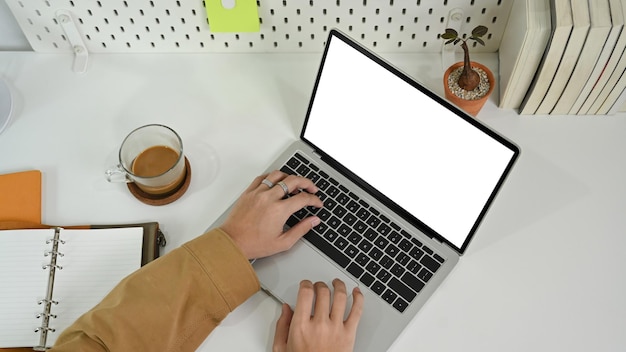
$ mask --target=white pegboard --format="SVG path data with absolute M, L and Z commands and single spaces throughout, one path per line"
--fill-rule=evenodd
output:
M 509 17 L 512 0 L 258 0 L 257 5 L 261 30 L 255 33 L 212 33 L 203 1 L 175 0 L 5 0 L 33 48 L 36 52 L 69 52 L 73 50 L 57 18 L 59 10 L 70 11 L 89 53 L 150 52 L 154 53 L 175 52 L 317 52 L 322 51 L 329 29 L 338 28 L 377 52 L 439 52 L 442 48 L 442 41 L 439 37 L 446 27 L 448 13 L 458 7 L 463 10 L 462 31 L 469 31 L 478 24 L 487 25 L 489 32 L 485 39 L 486 45 L 473 48 L 475 52 L 496 52 Z

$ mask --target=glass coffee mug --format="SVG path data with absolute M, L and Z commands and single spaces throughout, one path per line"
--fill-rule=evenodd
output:
M 168 197 L 178 192 L 185 182 L 187 174 L 187 163 L 183 153 L 183 145 L 180 137 L 172 128 L 159 124 L 150 124 L 135 129 L 125 138 L 119 150 L 119 164 L 105 172 L 107 180 L 111 182 L 121 182 L 132 183 L 139 189 L 142 196 L 155 199 Z M 132 193 L 139 198 L 137 192 Z M 128 186 L 133 191 L 132 185 Z

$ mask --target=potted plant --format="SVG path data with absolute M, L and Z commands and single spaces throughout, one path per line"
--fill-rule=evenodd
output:
M 482 38 L 488 31 L 487 27 L 480 25 L 472 29 L 471 36 L 463 38 L 458 35 L 457 31 L 451 28 L 447 28 L 443 34 L 441 34 L 441 38 L 446 40 L 445 44 L 460 45 L 464 52 L 464 61 L 453 64 L 445 71 L 443 80 L 444 84 L 445 97 L 471 115 L 476 116 L 481 109 L 488 98 L 493 91 L 495 84 L 495 78 L 492 72 L 485 66 L 476 62 L 470 61 L 469 53 L 468 40 L 472 40 L 484 46 L 485 44 Z

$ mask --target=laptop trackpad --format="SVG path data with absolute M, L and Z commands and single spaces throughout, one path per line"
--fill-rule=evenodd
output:
M 341 279 L 346 285 L 347 292 L 349 296 L 348 301 L 351 305 L 351 294 L 354 287 L 359 286 L 356 282 L 303 240 L 299 240 L 290 250 L 269 257 L 256 260 L 253 265 L 263 289 L 280 301 L 289 304 L 294 310 L 300 281 L 309 280 L 314 283 L 320 281 L 325 283 L 332 289 L 332 281 L 336 278 Z

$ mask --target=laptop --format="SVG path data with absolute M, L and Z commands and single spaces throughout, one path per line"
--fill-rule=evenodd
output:
M 333 29 L 329 34 L 299 139 L 292 144 L 267 168 L 266 173 L 277 169 L 312 179 L 320 190 L 318 195 L 324 203 L 324 208 L 304 208 L 292 215 L 285 226 L 292 226 L 305 217 L 316 214 L 323 222 L 312 230 L 289 251 L 254 261 L 253 265 L 264 290 L 282 302 L 295 306 L 299 282 L 304 279 L 326 282 L 330 288 L 333 278 L 341 278 L 346 284 L 349 292 L 358 284 L 365 297 L 364 310 L 358 330 L 355 351 L 386 351 L 458 262 L 520 153 L 517 146 L 437 95 L 340 31 Z M 224 221 L 227 210 L 217 222 Z

